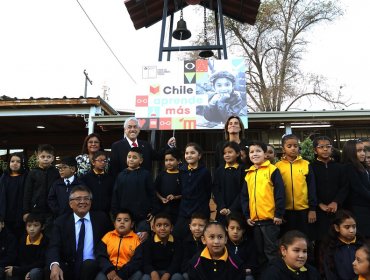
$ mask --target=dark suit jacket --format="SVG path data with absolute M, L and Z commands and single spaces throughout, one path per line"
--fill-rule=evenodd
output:
M 59 263 L 69 267 L 74 266 L 76 250 L 75 225 L 74 220 L 73 213 L 68 213 L 70 214 L 65 214 L 57 218 L 54 223 L 52 234 L 46 254 L 46 262 L 48 268 L 52 262 L 59 262 Z M 112 224 L 109 220 L 106 214 L 102 212 L 90 212 L 90 216 L 92 225 L 93 233 L 94 247 L 94 251 L 96 250 L 96 246 L 101 239 L 106 233 L 112 229 Z
M 122 171 L 127 167 L 127 155 L 131 148 L 129 143 L 126 138 L 121 139 L 112 144 L 111 149 L 111 168 L 113 176 L 115 177 Z M 155 151 L 149 143 L 145 141 L 141 140 L 137 140 L 138 146 L 142 151 L 143 155 L 143 162 L 141 166 L 142 167 L 150 172 L 152 171 L 152 160 L 161 160 L 163 157 L 164 151 Z

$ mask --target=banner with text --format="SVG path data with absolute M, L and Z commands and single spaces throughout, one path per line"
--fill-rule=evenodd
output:
M 245 127 L 248 127 L 245 69 L 244 58 L 235 58 L 227 60 L 201 60 L 165 62 L 159 62 L 142 67 L 142 78 L 136 89 L 136 100 L 135 117 L 139 119 L 142 130 L 168 130 L 191 129 L 222 129 L 228 117 L 234 115 L 241 118 Z

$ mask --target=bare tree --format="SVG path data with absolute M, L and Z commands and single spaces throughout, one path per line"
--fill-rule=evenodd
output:
M 249 111 L 278 111 L 292 109 L 297 102 L 306 97 L 312 100 L 320 99 L 331 104 L 335 107 L 349 106 L 348 101 L 344 101 L 340 91 L 334 93 L 326 89 L 323 77 L 316 75 L 304 75 L 298 67 L 308 43 L 304 35 L 314 26 L 322 22 L 331 22 L 343 13 L 336 1 L 322 0 L 267 0 L 262 3 L 254 26 L 244 25 L 230 19 L 225 19 L 225 31 L 232 50 L 239 50 L 247 61 L 247 90 Z

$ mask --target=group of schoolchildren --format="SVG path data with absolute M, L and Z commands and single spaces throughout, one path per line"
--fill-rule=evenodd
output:
M 10 158 L 7 172 L 1 178 L 0 262 L 1 272 L 0 279 L 42 279 L 47 241 L 54 218 L 68 212 L 68 197 L 73 186 L 82 184 L 89 187 L 93 195 L 92 210 L 103 211 L 113 218 L 115 228 L 103 237 L 97 249 L 96 258 L 102 270 L 95 279 L 174 279 L 264 279 L 370 279 L 370 248 L 366 238 L 370 237 L 368 225 L 370 221 L 370 189 L 369 176 L 365 163 L 366 156 L 364 142 L 350 139 L 343 148 L 343 165 L 332 160 L 333 142 L 325 136 L 315 138 L 313 142 L 316 158 L 311 164 L 300 156 L 298 136 L 290 134 L 282 138 L 283 158 L 275 163 L 273 147 L 257 141 L 251 141 L 246 149 L 233 142 L 226 142 L 223 147 L 224 165 L 217 168 L 212 179 L 210 171 L 201 163 L 202 149 L 197 143 L 186 144 L 183 163 L 179 150 L 175 148 L 167 150 L 164 155 L 164 170 L 160 172 L 153 183 L 151 172 L 139 167 L 143 161 L 141 149 L 134 146 L 127 155 L 127 167 L 113 180 L 106 171 L 107 155 L 103 152 L 96 152 L 92 161 L 92 170 L 81 178 L 76 177 L 76 160 L 69 157 L 62 159 L 57 169 L 53 166 L 54 152 L 50 145 L 40 146 L 38 150 L 38 167 L 25 174 L 22 154 L 13 154 Z M 212 194 L 217 207 L 216 219 L 211 222 L 209 202 Z M 23 235 L 24 228 L 23 219 L 26 224 L 26 236 Z

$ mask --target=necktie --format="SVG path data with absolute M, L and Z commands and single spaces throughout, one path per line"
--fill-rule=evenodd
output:
M 76 279 L 79 279 L 80 277 L 81 269 L 83 261 L 83 253 L 84 245 L 85 233 L 85 229 L 84 218 L 82 218 L 80 219 L 81 225 L 78 240 L 77 251 L 76 249 L 75 268 L 75 273 Z
M 138 147 L 137 143 L 135 142 L 133 142 L 132 145 L 132 147 Z
M 66 188 L 67 186 L 66 191 L 67 192 L 69 192 L 69 188 L 71 184 L 69 180 L 67 178 L 66 183 Z

